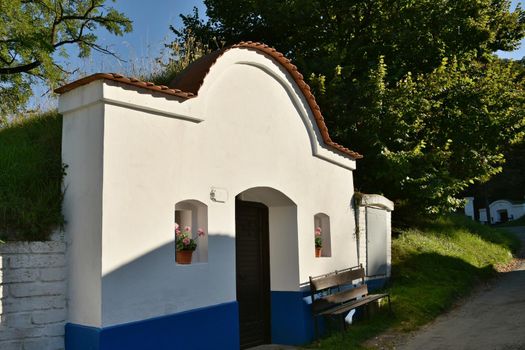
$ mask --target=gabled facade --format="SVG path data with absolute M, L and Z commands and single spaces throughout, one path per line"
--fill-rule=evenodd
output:
M 63 162 L 68 165 L 64 209 L 69 240 L 69 314 L 66 335 L 66 349 L 236 349 L 264 343 L 302 344 L 312 340 L 312 326 L 306 291 L 308 277 L 358 265 L 353 198 L 353 171 L 360 155 L 331 141 L 318 106 L 299 72 L 283 55 L 264 45 L 248 42 L 212 54 L 195 63 L 167 88 L 113 74 L 96 74 L 60 88 L 60 111 L 64 115 L 63 136 Z M 197 239 L 198 246 L 189 265 L 176 264 L 174 223 L 202 229 L 206 235 Z M 314 235 L 317 227 L 322 227 L 323 248 L 322 257 L 315 257 Z

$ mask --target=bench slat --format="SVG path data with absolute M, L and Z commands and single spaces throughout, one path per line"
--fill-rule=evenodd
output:
M 338 273 L 317 279 L 313 278 L 310 282 L 311 286 L 314 292 L 325 289 L 330 288 L 337 286 L 351 284 L 355 280 L 360 279 L 364 277 L 364 268 L 359 268 L 357 269 L 351 270 Z
M 338 315 L 345 312 L 363 305 L 373 302 L 373 301 L 381 299 L 388 296 L 388 294 L 376 294 L 374 295 L 369 295 L 363 298 L 364 299 L 355 300 L 351 302 L 343 304 L 341 308 L 336 309 L 329 313 L 325 313 L 325 314 L 329 314 Z
M 335 315 L 344 316 L 344 313 L 377 300 L 387 297 L 390 311 L 391 311 L 390 300 L 389 294 L 374 294 L 368 295 L 368 288 L 365 282 L 365 273 L 361 264 L 359 268 L 353 267 L 342 271 L 338 271 L 328 274 L 309 278 L 312 303 L 311 308 L 314 321 L 316 340 L 318 336 L 318 316 Z M 347 287 L 354 284 L 353 282 L 359 279 L 363 282 L 357 287 L 340 291 L 341 287 Z
M 368 290 L 366 285 L 361 285 L 361 286 L 340 292 L 334 293 L 328 296 L 323 297 L 316 300 L 312 303 L 312 311 L 315 313 L 320 313 L 327 309 L 331 309 L 351 300 L 360 297 L 364 296 L 368 294 Z

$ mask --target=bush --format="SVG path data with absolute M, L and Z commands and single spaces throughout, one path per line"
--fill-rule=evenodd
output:
M 17 120 L 0 130 L 0 238 L 7 240 L 43 240 L 48 239 L 51 232 L 55 229 L 63 226 L 64 220 L 61 210 L 63 197 L 62 180 L 65 174 L 65 167 L 61 161 L 61 150 L 62 116 L 55 111 L 50 111 L 42 114 L 21 118 Z

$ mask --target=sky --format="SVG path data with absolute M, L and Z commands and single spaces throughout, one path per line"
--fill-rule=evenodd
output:
M 69 58 L 61 62 L 67 69 L 72 70 L 79 68 L 79 73 L 71 78 L 73 79 L 98 72 L 117 72 L 133 76 L 148 68 L 155 58 L 159 56 L 164 44 L 175 38 L 169 29 L 170 24 L 179 29 L 182 25 L 179 14 L 190 14 L 194 6 L 198 8 L 200 16 L 205 18 L 205 7 L 202 0 L 117 0 L 113 2 L 108 0 L 107 4 L 122 12 L 133 21 L 133 31 L 121 37 L 115 36 L 104 30 L 97 31 L 99 45 L 109 48 L 126 62 L 122 62 L 113 57 L 93 52 L 90 58 L 81 60 L 76 55 L 76 51 L 73 46 L 68 47 Z M 56 98 L 46 94 L 44 87 L 36 87 L 35 96 L 29 104 L 36 108 L 47 109 L 56 106 Z M 497 51 L 497 55 L 504 58 L 519 59 L 525 56 L 525 38 L 521 43 L 520 48 L 512 52 L 505 52 Z M 511 8 L 514 9 L 518 3 L 524 4 L 518 0 L 513 0 Z
M 71 56 L 69 60 L 71 68 L 79 67 L 83 74 L 118 71 L 125 73 L 134 66 L 141 65 L 158 56 L 164 44 L 172 40 L 174 36 L 169 29 L 170 24 L 179 29 L 183 25 L 179 15 L 192 13 L 193 7 L 197 7 L 201 16 L 205 18 L 205 7 L 202 0 L 117 0 L 113 3 L 108 0 L 106 4 L 110 5 L 127 16 L 133 23 L 133 31 L 120 37 L 111 34 L 104 30 L 97 31 L 98 39 L 97 43 L 104 47 L 107 47 L 127 62 L 122 62 L 113 57 L 94 52 L 89 59 L 79 60 L 76 56 L 76 51 L 71 47 L 69 51 Z
M 525 39 L 523 39 L 520 46 L 517 50 L 510 52 L 497 51 L 496 53 L 499 57 L 518 60 L 524 57 L 525 57 Z M 511 9 L 514 10 L 519 3 L 523 9 L 524 5 L 525 4 L 521 1 L 517 0 L 513 0 L 511 5 Z

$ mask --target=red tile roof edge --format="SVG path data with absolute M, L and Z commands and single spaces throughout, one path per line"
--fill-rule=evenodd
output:
M 100 80 L 106 80 L 115 81 L 127 85 L 141 88 L 156 92 L 159 92 L 164 94 L 171 95 L 187 99 L 195 96 L 193 93 L 171 88 L 163 85 L 156 85 L 151 82 L 145 82 L 135 78 L 126 77 L 116 73 L 98 73 L 85 77 L 65 85 L 54 90 L 55 93 L 62 94 L 72 90 L 80 86 L 85 85 L 93 81 Z
M 120 83 L 186 99 L 195 97 L 209 71 L 218 58 L 225 52 L 234 48 L 254 49 L 262 52 L 273 58 L 277 62 L 288 71 L 303 94 L 312 112 L 324 142 L 328 146 L 354 159 L 359 159 L 364 156 L 343 146 L 332 141 L 322 115 L 320 109 L 310 88 L 295 65 L 281 53 L 269 46 L 258 42 L 247 41 L 238 43 L 214 53 L 212 59 L 207 60 L 206 65 L 207 66 L 196 68 L 200 72 L 194 81 L 186 80 L 186 84 L 175 78 L 169 85 L 187 85 L 192 91 L 183 91 L 177 88 L 171 88 L 163 85 L 159 86 L 149 82 L 144 82 L 134 78 L 125 77 L 119 74 L 111 73 L 99 73 L 83 78 L 61 87 L 55 90 L 56 93 L 61 94 L 67 92 L 96 80 L 104 79 L 118 82 Z M 191 77 L 191 72 L 192 64 L 185 70 L 186 78 Z
M 350 156 L 355 159 L 360 159 L 364 157 L 362 155 L 343 146 L 332 141 L 330 136 L 319 106 L 308 84 L 304 80 L 303 75 L 299 72 L 297 67 L 287 58 L 281 53 L 274 48 L 262 43 L 249 41 L 245 42 L 241 42 L 232 46 L 232 48 L 249 48 L 261 51 L 272 57 L 288 71 L 305 97 L 316 121 L 316 123 L 321 133 L 324 143 L 338 151 Z

